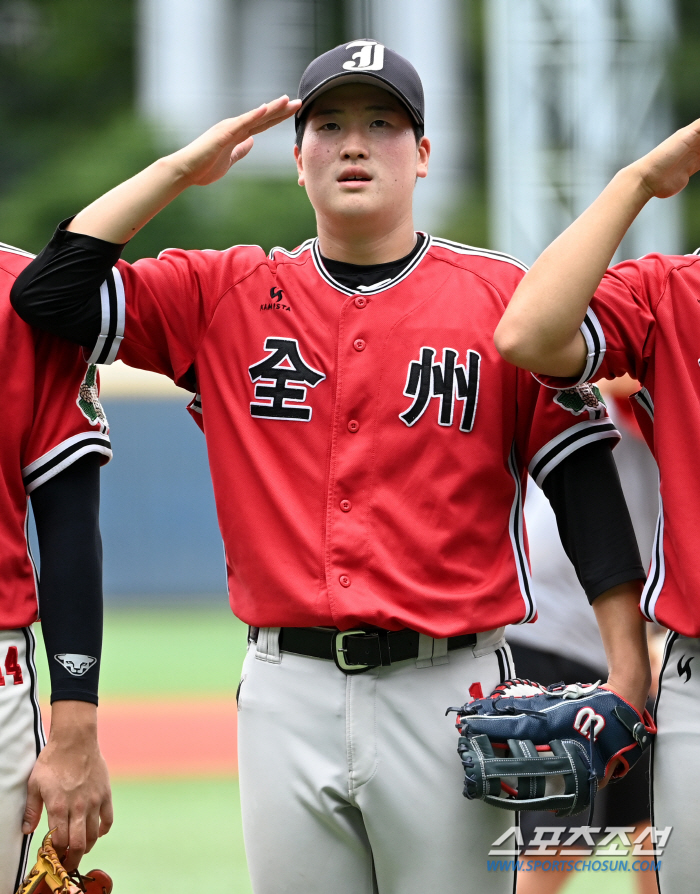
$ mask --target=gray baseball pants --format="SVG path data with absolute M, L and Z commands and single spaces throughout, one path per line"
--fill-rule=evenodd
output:
M 261 629 L 257 644 L 251 643 L 244 663 L 239 698 L 239 771 L 245 846 L 254 894 L 509 894 L 514 890 L 514 872 L 489 867 L 490 844 L 514 824 L 514 814 L 462 797 L 463 772 L 456 750 L 455 714 L 445 715 L 446 707 L 468 702 L 470 685 L 479 682 L 485 695 L 513 670 L 502 629 L 479 635 L 475 647 L 446 652 L 446 640 L 429 640 L 431 658 L 401 662 L 347 677 L 332 661 L 279 652 L 277 629 Z

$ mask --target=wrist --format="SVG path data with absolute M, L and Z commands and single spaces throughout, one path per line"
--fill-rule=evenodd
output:
M 650 199 L 656 194 L 648 179 L 648 172 L 643 165 L 643 158 L 632 163 L 619 171 L 612 180 L 613 184 L 623 191 L 625 197 L 632 206 L 634 213 L 638 214 Z
M 97 739 L 97 707 L 90 702 L 65 700 L 56 702 L 52 705 L 51 714 L 50 741 L 60 741 L 91 738 Z

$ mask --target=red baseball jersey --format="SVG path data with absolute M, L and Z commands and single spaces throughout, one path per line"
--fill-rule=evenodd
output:
M 163 373 L 198 393 L 191 407 L 204 429 L 228 568 L 230 600 L 234 613 L 249 624 L 265 627 L 326 625 L 346 629 L 369 623 L 388 629 L 410 628 L 439 638 L 534 619 L 536 611 L 530 587 L 522 508 L 527 467 L 539 483 L 568 454 L 590 441 L 618 436 L 601 403 L 582 400 L 577 391 L 558 401 L 528 375 L 501 360 L 493 344 L 493 331 L 525 268 L 506 256 L 427 237 L 422 248 L 400 274 L 373 287 L 351 290 L 335 281 L 324 267 L 316 239 L 291 252 L 275 248 L 268 258 L 258 246 L 238 246 L 222 252 L 168 250 L 155 259 L 119 263 L 103 287 L 103 330 L 90 361 L 105 362 L 117 355 L 128 364 Z
M 698 533 L 700 529 L 700 482 L 697 459 L 700 441 L 700 256 L 666 256 L 653 254 L 640 259 L 621 263 L 607 271 L 594 297 L 582 330 L 590 348 L 586 374 L 612 378 L 628 373 L 644 387 L 631 398 L 634 411 L 647 443 L 656 458 L 660 474 L 659 516 L 647 583 L 642 595 L 641 608 L 645 617 L 689 637 L 700 637 L 700 566 L 698 562 Z M 560 380 L 542 379 L 551 385 L 572 383 Z
M 107 422 L 99 401 L 96 367 L 87 363 L 79 346 L 32 329 L 16 315 L 10 304 L 9 295 L 14 280 L 33 256 L 0 242 L 0 378 L 3 383 L 3 416 L 0 443 L 0 469 L 2 476 L 0 497 L 0 629 L 13 629 L 31 625 L 38 618 L 37 579 L 27 540 L 28 495 L 88 452 L 98 452 L 107 461 L 112 457 Z

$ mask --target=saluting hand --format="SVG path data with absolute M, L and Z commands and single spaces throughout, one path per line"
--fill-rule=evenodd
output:
M 690 177 L 700 169 L 700 118 L 685 127 L 680 129 L 632 165 L 640 174 L 643 186 L 648 192 L 650 197 L 668 198 L 680 192 L 687 184 Z
M 291 100 L 286 95 L 239 116 L 221 121 L 185 147 L 170 156 L 170 160 L 177 165 L 188 185 L 207 185 L 219 179 L 238 161 L 247 155 L 253 145 L 253 135 L 262 132 L 291 117 L 299 109 L 300 100 Z

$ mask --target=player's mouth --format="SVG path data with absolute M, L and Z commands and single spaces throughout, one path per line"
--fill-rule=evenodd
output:
M 338 178 L 339 183 L 346 187 L 353 188 L 361 188 L 363 184 L 369 183 L 372 179 L 370 175 L 362 169 L 356 168 L 344 170 Z

